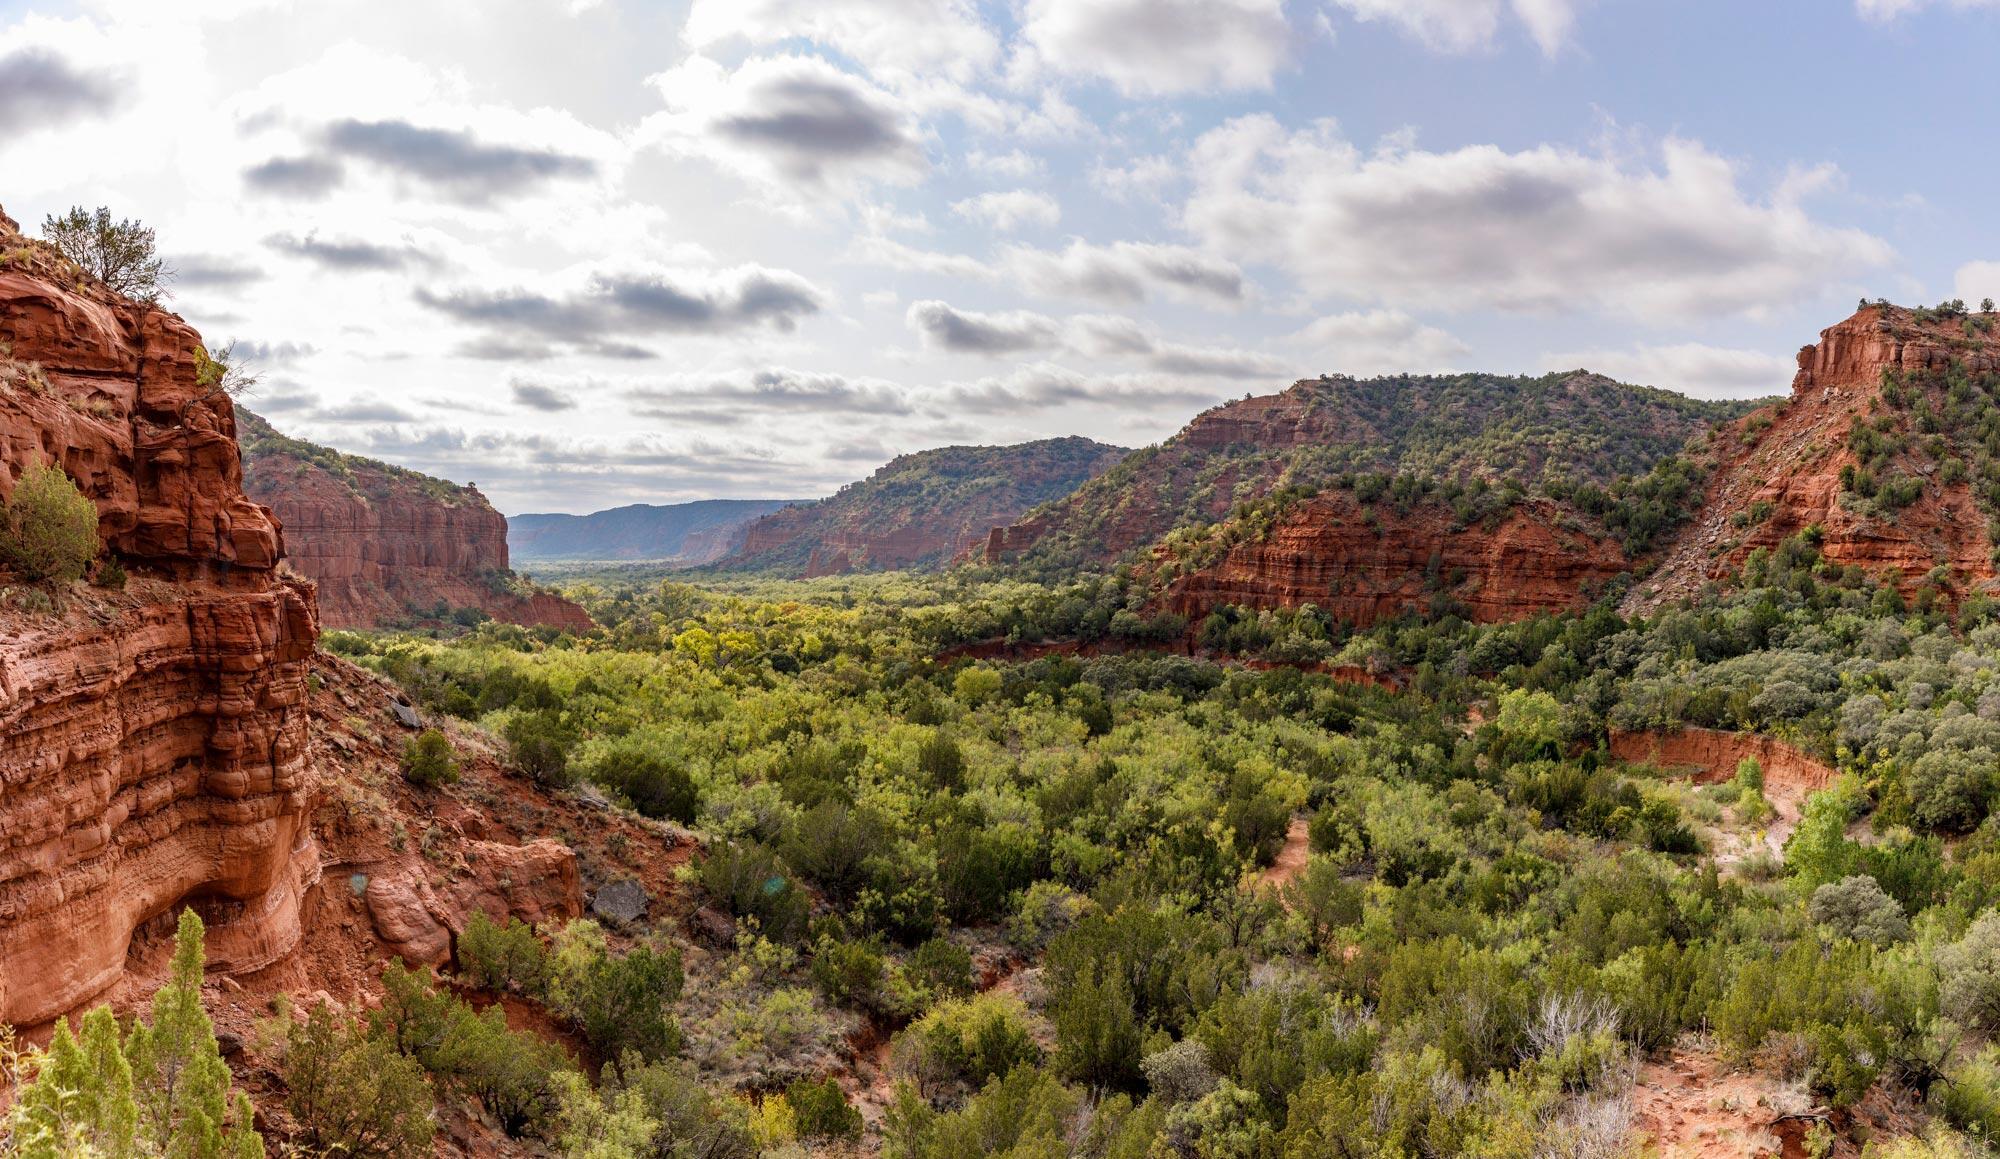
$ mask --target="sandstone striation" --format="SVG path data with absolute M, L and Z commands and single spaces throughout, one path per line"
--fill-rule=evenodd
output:
M 1699 783 L 1713 783 L 1731 779 L 1742 759 L 1757 759 L 1764 772 L 1767 791 L 1786 786 L 1801 793 L 1827 788 L 1838 775 L 1832 767 L 1791 744 L 1759 734 L 1691 727 L 1666 731 L 1631 731 L 1613 728 L 1608 735 L 1609 752 L 1616 759 L 1630 763 L 1650 764 L 1663 768 L 1692 768 Z
M 581 607 L 557 595 L 525 588 L 510 571 L 506 519 L 475 489 L 283 436 L 259 418 L 245 414 L 246 491 L 257 501 L 269 505 L 286 527 L 289 562 L 317 583 L 321 615 L 329 628 L 376 627 L 440 617 L 471 607 L 503 621 L 587 632 L 593 624 Z
M 87 283 L 51 251 L 0 228 L 0 248 L 10 256 L 0 293 L 0 496 L 34 463 L 58 462 L 97 505 L 102 546 L 134 565 L 136 576 L 124 592 L 71 595 L 60 607 L 12 602 L 0 608 L 0 1021 L 34 1027 L 109 993 L 122 980 L 135 929 L 185 903 L 208 920 L 211 962 L 228 971 L 256 971 L 292 953 L 301 938 L 300 899 L 316 882 L 319 862 L 308 821 L 313 781 L 307 761 L 306 666 L 318 633 L 310 587 L 279 575 L 282 535 L 268 511 L 243 497 L 231 401 L 197 382 L 195 332 L 177 317 Z
M 1166 608 L 1196 621 L 1224 604 L 1257 609 L 1314 605 L 1339 620 L 1360 626 L 1429 607 L 1455 605 L 1476 622 L 1497 622 L 1583 607 L 1604 585 L 1630 567 L 1618 541 L 1549 500 L 1523 501 L 1491 520 L 1457 526 L 1448 508 L 1421 503 L 1402 513 L 1388 503 L 1366 509 L 1348 492 L 1331 491 L 1292 506 L 1265 535 L 1234 544 L 1218 561 L 1172 581 L 1163 600 Z

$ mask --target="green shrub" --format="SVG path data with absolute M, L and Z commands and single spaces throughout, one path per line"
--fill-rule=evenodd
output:
M 1884 891 L 1875 878 L 1865 875 L 1855 875 L 1817 887 L 1810 898 L 1808 910 L 1813 921 L 1855 941 L 1886 945 L 1909 936 L 1910 926 L 1901 905 Z
M 684 825 L 692 824 L 700 811 L 700 793 L 691 776 L 680 764 L 639 737 L 625 737 L 604 747 L 590 762 L 586 775 L 591 780 L 623 795 L 639 813 L 648 817 L 669 819 Z
M 768 849 L 753 842 L 713 845 L 700 864 L 698 877 L 708 893 L 738 917 L 755 917 L 765 935 L 779 942 L 794 942 L 805 934 L 811 903 L 803 890 L 792 881 L 782 862 Z
M 146 302 L 156 301 L 173 272 L 156 253 L 155 231 L 135 219 L 113 219 L 108 207 L 99 207 L 93 212 L 77 206 L 62 217 L 46 216 L 42 229 L 43 236 L 67 258 L 115 292 Z
M 23 473 L 7 502 L 0 534 L 0 558 L 25 581 L 67 584 L 79 579 L 99 550 L 97 507 L 58 466 L 31 466 Z
M 610 954 L 602 929 L 593 922 L 575 919 L 556 936 L 549 957 L 548 995 L 551 1007 L 571 1020 L 603 1057 L 619 1057 L 629 1051 L 651 1062 L 678 1052 L 683 1036 L 669 1006 L 679 999 L 684 980 L 679 950 L 670 947 L 662 952 L 642 943 L 621 956 Z
M 1988 1144 L 2000 1141 L 2000 1048 L 1989 1046 L 1975 1056 L 1966 1060 L 1950 1071 L 1945 1082 L 1933 1084 L 1930 1093 L 1931 1103 L 1951 1125 Z
M 863 1121 L 860 1111 L 852 1106 L 837 1082 L 830 1078 L 818 1082 L 796 1080 L 786 1088 L 785 1096 L 794 1114 L 797 1133 L 801 1139 L 814 1141 L 858 1139 L 861 1133 Z
M 878 945 L 867 939 L 851 939 L 822 936 L 814 952 L 810 972 L 816 988 L 832 1002 L 871 1007 L 883 988 L 885 959 Z
M 1937 962 L 1940 984 L 1940 1002 L 1944 1013 L 1969 1028 L 1988 1034 L 2000 1034 L 2000 911 L 1989 911 L 1974 922 L 1961 940 L 1938 951 Z
M 569 1065 L 561 1048 L 530 1032 L 515 1032 L 506 1026 L 504 1010 L 497 1004 L 478 1014 L 457 997 L 436 987 L 427 971 L 407 969 L 394 959 L 382 975 L 384 994 L 380 1004 L 369 1016 L 370 1035 L 388 1043 L 458 1090 L 479 1098 L 511 1137 L 545 1129 L 557 1110 L 555 1074 Z
M 970 998 L 947 1001 L 935 1007 L 897 1036 L 894 1051 L 897 1069 L 912 1078 L 926 1091 L 974 1089 L 1024 1063 L 1038 1063 L 1042 1055 L 1027 1027 L 1027 1011 L 1018 999 L 1003 994 L 989 993 Z
M 952 998 L 970 994 L 975 988 L 970 951 L 940 935 L 927 941 L 910 955 L 905 968 L 911 979 L 935 998 Z
M 510 918 L 504 928 L 492 922 L 482 910 L 474 909 L 457 941 L 457 954 L 462 975 L 472 986 L 495 991 L 509 990 L 533 996 L 541 995 L 548 980 L 548 955 L 532 927 L 516 918 Z
M 570 758 L 577 742 L 576 730 L 566 723 L 561 712 L 551 709 L 515 713 L 503 727 L 502 735 L 508 746 L 509 759 L 518 770 L 541 784 L 561 787 L 571 783 Z
M 420 1063 L 397 1052 L 389 1040 L 369 1037 L 363 1028 L 322 1003 L 312 1009 L 303 1023 L 293 1023 L 288 1034 L 283 1067 L 287 1105 L 311 1153 L 366 1159 L 404 1159 L 430 1155 L 434 1128 L 432 1090 Z
M 439 730 L 432 728 L 424 731 L 405 745 L 400 762 L 404 778 L 411 783 L 427 789 L 458 782 L 461 775 L 460 763 L 448 738 Z

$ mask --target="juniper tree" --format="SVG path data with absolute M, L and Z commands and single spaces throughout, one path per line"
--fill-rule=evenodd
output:
M 156 301 L 173 273 L 157 255 L 154 230 L 133 219 L 113 220 L 107 207 L 99 207 L 94 213 L 78 206 L 62 217 L 47 216 L 42 228 L 43 236 L 65 256 L 115 291 L 146 302 Z

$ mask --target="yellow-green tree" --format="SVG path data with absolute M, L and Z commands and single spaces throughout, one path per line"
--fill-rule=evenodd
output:
M 5 1121 L 4 1152 L 25 1159 L 67 1159 L 78 1154 L 114 1159 L 142 1156 L 170 1159 L 261 1159 L 264 1149 L 247 1095 L 231 1092 L 231 1080 L 200 997 L 203 968 L 203 925 L 192 910 L 183 910 L 178 927 L 170 980 L 154 997 L 152 1022 L 136 1022 L 122 1040 L 108 1006 L 94 1009 L 83 1019 L 80 1039 L 59 1023 L 50 1047 L 33 1062 L 34 1075 Z

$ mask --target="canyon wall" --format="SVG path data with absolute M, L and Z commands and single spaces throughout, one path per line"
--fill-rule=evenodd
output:
M 1498 622 L 1584 607 L 1606 583 L 1630 567 L 1617 539 L 1587 526 L 1573 513 L 1547 500 L 1524 500 L 1490 520 L 1457 526 L 1449 509 L 1434 503 L 1420 503 L 1403 513 L 1387 502 L 1365 507 L 1347 492 L 1331 491 L 1292 506 L 1265 535 L 1235 544 L 1219 561 L 1175 580 L 1166 591 L 1165 608 L 1196 621 L 1223 604 L 1257 609 L 1315 605 L 1337 619 L 1359 626 L 1430 607 L 1435 599 L 1455 604 L 1477 622 Z
M 584 610 L 566 599 L 519 584 L 510 571 L 506 519 L 475 489 L 284 436 L 260 419 L 244 415 L 245 485 L 250 497 L 274 510 L 285 529 L 290 563 L 317 583 L 320 612 L 328 628 L 372 628 L 439 618 L 437 604 L 444 602 L 446 616 L 460 608 L 474 608 L 505 622 L 587 632 L 593 625 Z
M 254 972 L 291 953 L 301 939 L 300 899 L 317 879 L 319 861 L 308 822 L 312 796 L 305 711 L 306 667 L 318 633 L 310 587 L 277 573 L 284 540 L 270 512 L 243 496 L 232 404 L 197 381 L 195 332 L 171 313 L 111 294 L 0 221 L 0 499 L 34 464 L 59 463 L 97 505 L 102 548 L 128 562 L 134 575 L 122 590 L 80 587 L 50 594 L 14 586 L 0 601 L 0 1022 L 34 1027 L 110 993 L 123 978 L 134 931 L 185 902 L 208 920 L 210 962 L 229 971 Z

